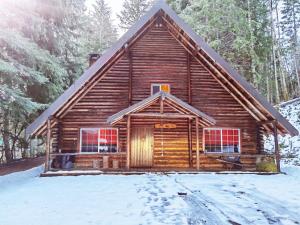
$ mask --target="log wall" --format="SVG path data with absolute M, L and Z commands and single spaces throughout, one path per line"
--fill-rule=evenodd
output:
M 129 103 L 128 100 L 128 77 L 129 65 L 127 57 L 125 55 L 118 63 L 114 65 L 110 71 L 105 75 L 103 79 L 94 86 L 75 106 L 71 108 L 62 120 L 63 126 L 63 140 L 62 138 L 63 145 L 62 147 L 63 151 L 79 151 L 79 144 L 80 128 L 85 127 L 111 127 L 106 122 L 108 117 L 127 107 Z M 119 126 L 119 146 L 121 151 L 126 151 L 126 131 L 123 126 Z
M 151 90 L 150 88 L 152 83 L 165 83 L 170 84 L 171 89 L 171 93 L 184 101 L 188 101 L 187 84 L 187 68 L 186 64 L 187 58 L 187 54 L 185 50 L 163 27 L 155 27 L 135 44 L 131 50 L 132 57 L 133 71 L 132 83 L 133 87 L 132 92 L 132 97 L 133 103 L 143 100 L 145 98 L 150 96 Z

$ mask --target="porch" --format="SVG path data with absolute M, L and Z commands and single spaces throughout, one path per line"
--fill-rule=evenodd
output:
M 128 175 L 133 174 L 156 173 L 190 173 L 213 172 L 226 172 L 235 173 L 239 172 L 243 173 L 247 172 L 260 173 L 262 172 L 257 172 L 256 165 L 258 163 L 266 161 L 274 160 L 275 156 L 271 154 L 209 154 L 202 152 L 199 155 L 200 168 L 199 169 L 194 166 L 190 167 L 170 167 L 172 166 L 164 167 L 154 165 L 150 167 L 134 167 L 126 168 L 126 153 L 106 154 L 93 154 L 71 153 L 50 153 L 50 161 L 52 163 L 54 158 L 65 158 L 74 157 L 73 166 L 69 168 L 62 167 L 58 168 L 53 168 L 51 164 L 49 168 L 44 174 L 51 176 L 64 175 L 88 175 L 111 174 L 121 174 Z M 234 167 L 229 167 L 225 164 L 219 161 L 220 157 L 239 157 L 240 161 L 243 166 L 242 168 L 233 166 Z
M 216 160 L 222 155 L 208 155 L 204 153 L 200 153 L 200 161 L 201 165 L 200 169 L 195 168 L 191 167 L 185 168 L 172 167 L 166 168 L 157 167 L 141 168 L 132 168 L 128 169 L 124 166 L 119 168 L 115 167 L 116 163 L 113 163 L 115 156 L 108 160 L 112 162 L 112 166 L 106 167 L 105 164 L 103 168 L 103 157 L 101 160 L 101 156 L 94 157 L 90 156 L 93 160 L 88 160 L 84 156 L 85 160 L 81 161 L 80 160 L 80 164 L 75 164 L 74 168 L 66 169 L 52 169 L 41 174 L 41 177 L 64 176 L 96 175 L 140 175 L 150 173 L 167 174 L 207 174 L 211 173 L 220 174 L 247 174 L 270 175 L 279 173 L 277 172 L 265 172 L 257 171 L 255 166 L 257 162 L 261 162 L 267 158 L 275 158 L 275 155 L 266 154 L 244 155 L 239 154 L 244 165 L 243 169 L 235 168 L 229 170 L 225 168 L 223 164 Z M 236 157 L 236 154 L 224 154 L 227 156 L 232 157 Z M 126 159 L 125 154 L 123 154 L 123 160 Z M 82 155 L 73 153 L 73 155 L 82 156 Z M 65 154 L 59 154 L 62 155 L 70 155 L 70 153 Z M 125 162 L 122 162 L 123 166 Z M 117 165 L 120 163 L 117 161 Z
M 107 119 L 107 123 L 112 128 L 117 130 L 125 130 L 122 137 L 117 137 L 118 140 L 113 147 L 100 146 L 101 134 L 102 129 L 92 128 L 93 132 L 96 130 L 96 154 L 93 146 L 91 151 L 82 151 L 82 146 L 78 149 L 67 152 L 51 152 L 52 144 L 47 145 L 47 157 L 45 171 L 65 170 L 69 171 L 82 170 L 89 172 L 93 170 L 99 171 L 95 173 L 110 172 L 159 172 L 172 171 L 184 172 L 203 171 L 222 171 L 226 170 L 255 171 L 257 163 L 269 157 L 274 158 L 274 156 L 265 154 L 256 149 L 250 153 L 246 151 L 241 151 L 240 141 L 241 135 L 239 129 L 227 129 L 213 128 L 217 131 L 210 132 L 209 127 L 213 126 L 216 122 L 213 118 L 207 115 L 195 108 L 172 95 L 164 92 L 159 92 L 111 116 Z M 51 143 L 51 125 L 47 134 L 49 140 L 47 143 Z M 226 162 L 226 159 L 237 160 L 241 166 L 237 166 L 237 163 Z M 123 139 L 123 146 L 118 146 L 119 139 Z M 106 152 L 102 149 L 111 149 L 115 150 L 112 152 Z M 80 140 L 76 140 L 82 144 L 81 135 Z M 220 135 L 224 135 L 224 141 L 223 139 Z M 119 131 L 114 132 L 118 135 Z M 221 137 L 220 141 L 216 139 Z M 207 139 L 204 144 L 204 139 Z

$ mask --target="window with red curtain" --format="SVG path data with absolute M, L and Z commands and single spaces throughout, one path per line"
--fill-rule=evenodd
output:
M 118 146 L 118 130 L 113 128 L 82 128 L 81 131 L 81 152 L 104 152 L 102 153 L 109 152 L 117 152 Z
M 82 129 L 81 132 L 81 152 L 98 152 L 98 130 L 96 129 Z
M 115 129 L 111 129 L 105 128 L 107 129 L 100 129 L 99 132 L 100 132 L 99 137 L 99 152 L 117 152 L 117 130 Z
M 212 128 L 214 129 L 204 129 L 204 144 L 205 150 L 206 152 L 217 153 L 236 153 L 240 152 L 240 130 L 238 129 L 217 128 Z

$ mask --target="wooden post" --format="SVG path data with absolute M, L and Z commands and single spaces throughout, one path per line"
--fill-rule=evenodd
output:
M 58 120 L 58 124 L 57 127 L 58 125 L 57 140 L 57 147 L 56 152 L 60 152 L 62 148 L 62 144 L 63 130 L 62 124 L 61 120 Z
M 164 101 L 162 97 L 160 100 L 160 114 L 163 114 L 164 112 Z
M 47 172 L 49 169 L 50 154 L 51 144 L 51 117 L 49 117 L 47 121 L 47 128 L 46 145 L 46 158 L 45 167 L 44 171 Z
M 133 71 L 132 60 L 132 55 L 130 50 L 128 48 L 127 56 L 128 54 L 129 66 L 129 74 L 128 89 L 128 98 L 129 106 L 132 105 L 132 75 Z
M 191 121 L 192 120 L 188 119 L 188 138 L 189 154 L 189 165 L 192 169 L 193 165 L 193 161 L 192 146 L 192 126 Z
M 187 82 L 188 86 L 187 84 L 188 96 L 188 104 L 191 104 L 192 102 L 192 98 L 191 94 L 192 96 L 191 89 L 191 76 L 190 61 L 190 55 L 187 51 Z
M 187 81 L 188 99 L 188 104 L 192 104 L 191 87 L 191 58 L 189 53 L 187 51 Z M 193 167 L 193 162 L 192 145 L 192 122 L 189 118 L 188 120 L 188 137 L 189 155 L 189 163 L 190 167 Z
M 31 158 L 33 158 L 34 157 L 32 143 L 32 139 L 33 138 L 29 137 L 29 153 Z
M 280 172 L 281 171 L 280 166 L 280 154 L 279 150 L 278 137 L 277 125 L 277 121 L 274 121 L 273 123 L 272 121 L 273 127 L 274 142 L 275 148 L 275 157 L 277 169 L 277 172 Z
M 130 157 L 131 145 L 131 117 L 130 114 L 127 118 L 127 153 L 126 168 L 129 169 L 130 169 L 130 159 L 131 155 Z
M 196 167 L 198 171 L 200 168 L 200 162 L 199 147 L 199 119 L 200 118 L 196 117 L 196 165 L 197 163 Z

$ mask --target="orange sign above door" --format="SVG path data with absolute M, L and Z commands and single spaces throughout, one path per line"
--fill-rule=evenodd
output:
M 163 124 L 155 124 L 155 128 L 163 128 L 167 129 L 176 128 L 177 127 L 176 124 L 169 123 L 165 123 Z

